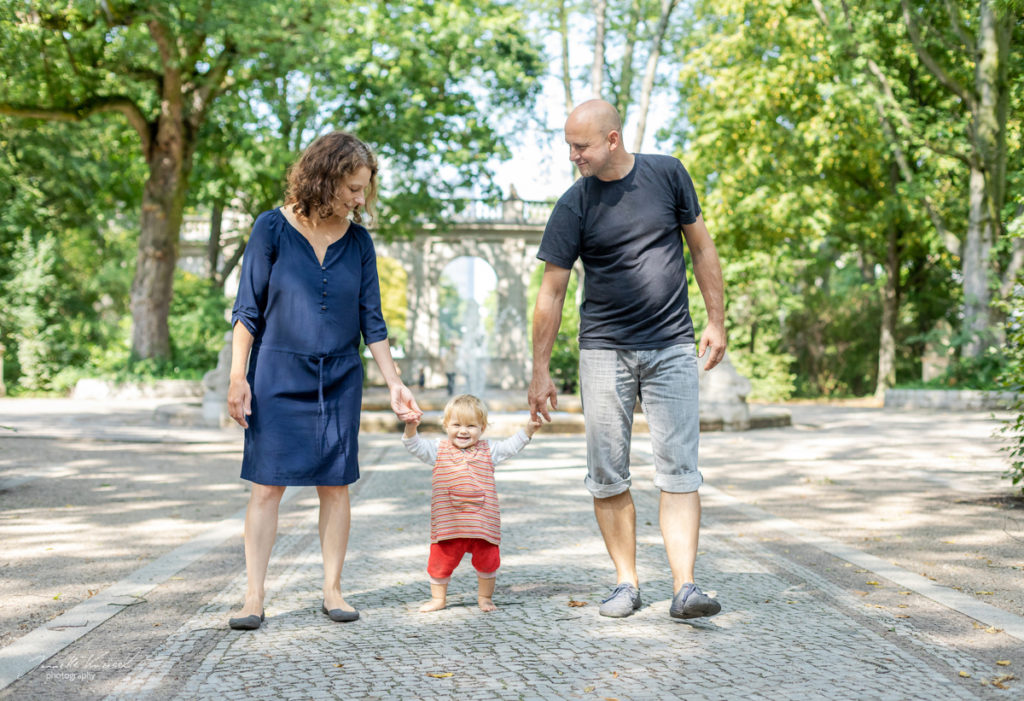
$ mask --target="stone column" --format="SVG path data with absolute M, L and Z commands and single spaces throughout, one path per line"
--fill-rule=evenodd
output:
M 233 333 L 229 330 L 224 337 L 225 343 L 218 355 L 218 359 L 216 368 L 206 373 L 202 381 L 204 392 L 202 403 L 202 414 L 205 425 L 223 427 L 231 425 L 233 421 L 228 413 L 226 401 L 230 380 Z
M 702 369 L 707 361 L 707 353 L 704 358 L 698 358 L 699 378 L 699 400 L 701 417 L 706 420 L 722 419 L 724 430 L 748 430 L 750 426 L 750 411 L 745 399 L 751 388 L 749 380 L 738 373 L 727 354 L 718 366 L 707 372 Z

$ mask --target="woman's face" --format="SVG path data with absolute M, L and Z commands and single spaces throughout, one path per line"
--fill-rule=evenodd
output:
M 367 167 L 363 166 L 351 174 L 344 176 L 336 192 L 336 197 L 333 207 L 335 214 L 342 218 L 346 218 L 359 206 L 366 206 L 366 193 L 371 181 L 372 175 L 371 170 Z

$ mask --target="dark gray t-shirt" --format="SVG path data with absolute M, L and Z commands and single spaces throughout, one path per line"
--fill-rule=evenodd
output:
M 607 183 L 594 176 L 580 178 L 557 202 L 548 221 L 537 258 L 569 270 L 579 258 L 584 266 L 584 298 L 580 311 L 580 347 L 586 349 L 653 349 L 694 342 L 694 330 L 688 307 L 686 265 L 681 227 L 693 223 L 701 211 L 691 178 L 677 158 L 668 156 L 635 154 L 634 168 L 622 179 Z

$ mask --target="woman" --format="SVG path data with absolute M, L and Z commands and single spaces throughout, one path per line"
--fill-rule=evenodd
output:
M 392 410 L 404 421 L 422 415 L 410 391 L 401 382 L 389 348 L 381 307 L 374 246 L 362 222 L 361 208 L 371 212 L 377 189 L 377 162 L 369 148 L 352 135 L 336 131 L 314 140 L 289 172 L 285 206 L 258 216 L 245 252 L 237 298 L 232 314 L 233 348 L 228 399 L 229 415 L 246 429 L 241 477 L 253 483 L 245 522 L 245 552 L 248 587 L 244 606 L 237 617 L 230 618 L 230 628 L 249 630 L 259 628 L 264 619 L 264 581 L 276 533 L 279 503 L 287 485 L 316 486 L 320 501 L 319 528 L 324 566 L 322 611 L 334 621 L 355 621 L 360 614 L 343 599 L 340 583 L 350 524 L 349 485 L 359 478 L 357 455 L 363 373 L 358 349 L 361 334 L 390 389 Z

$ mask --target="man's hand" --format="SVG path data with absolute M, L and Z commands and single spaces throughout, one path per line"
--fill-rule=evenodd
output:
M 549 402 L 552 409 L 557 409 L 557 392 L 549 373 L 534 373 L 528 392 L 528 400 L 531 416 L 531 421 L 539 422 L 538 415 L 543 417 L 545 421 L 551 422 L 547 407 Z
M 723 324 L 711 324 L 709 323 L 701 337 L 698 353 L 698 357 L 703 358 L 706 351 L 710 348 L 707 361 L 704 367 L 705 372 L 710 370 L 720 363 L 724 357 L 726 352 L 726 333 Z

